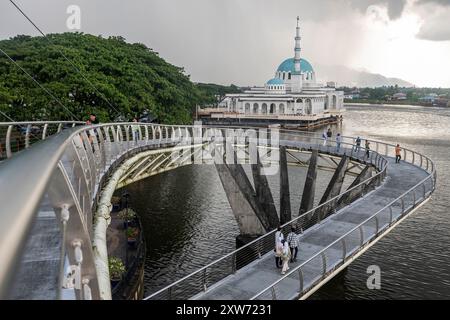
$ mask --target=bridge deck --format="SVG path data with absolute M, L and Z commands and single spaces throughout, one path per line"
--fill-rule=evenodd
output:
M 403 161 L 397 165 L 393 158 L 388 158 L 390 162 L 385 183 L 362 198 L 325 220 L 320 224 L 306 231 L 300 237 L 298 261 L 289 265 L 291 269 L 306 261 L 318 252 L 364 221 L 418 183 L 428 175 L 424 170 Z M 198 294 L 194 299 L 223 299 L 228 300 L 249 299 L 269 286 L 281 277 L 281 271 L 275 267 L 274 254 L 270 252 L 258 260 L 239 270 L 234 274 L 225 278 L 211 287 L 206 292 Z M 322 258 L 320 255 L 302 268 L 304 290 L 312 289 L 322 274 L 323 270 Z M 291 278 L 286 279 L 275 288 L 276 299 L 296 299 L 299 295 L 299 273 L 295 272 Z M 328 272 L 341 261 L 343 253 L 343 247 L 339 241 L 336 245 L 326 250 L 326 264 Z M 345 238 L 347 256 L 360 248 L 360 232 L 356 230 Z M 365 224 L 363 228 L 364 239 L 365 243 L 376 236 L 375 219 L 373 225 Z M 379 215 L 379 229 L 389 223 L 389 209 Z M 393 209 L 393 221 L 401 215 L 401 206 L 400 201 Z M 409 199 L 405 199 L 405 208 L 411 207 L 413 203 L 413 196 Z M 270 290 L 258 299 L 272 299 L 272 294 Z M 421 199 L 423 195 L 418 189 L 416 193 L 416 199 Z M 432 187 L 430 180 L 426 192 L 430 191 Z

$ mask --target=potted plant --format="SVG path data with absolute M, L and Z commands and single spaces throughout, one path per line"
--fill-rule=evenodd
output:
M 136 212 L 130 208 L 125 208 L 118 213 L 118 217 L 123 220 L 124 228 L 125 230 L 131 222 L 133 222 L 136 217 Z
M 128 227 L 126 232 L 128 245 L 131 247 L 133 247 L 136 245 L 137 239 L 139 232 L 139 231 L 137 228 L 133 227 Z
M 121 281 L 122 277 L 125 272 L 125 267 L 121 259 L 116 257 L 109 257 L 108 261 L 109 267 L 109 272 L 111 284 L 111 288 L 113 288 Z

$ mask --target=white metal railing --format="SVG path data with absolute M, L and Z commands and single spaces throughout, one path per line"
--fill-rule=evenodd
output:
M 45 139 L 54 134 L 61 132 L 61 130 L 66 128 L 84 124 L 84 122 L 76 121 L 32 121 L 30 122 L 0 122 L 0 160 L 3 158 L 9 158 L 16 152 L 29 148 L 29 146 L 35 142 Z

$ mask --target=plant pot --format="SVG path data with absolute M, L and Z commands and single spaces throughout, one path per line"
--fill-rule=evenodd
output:
M 120 283 L 121 279 L 119 278 L 115 279 L 110 279 L 111 285 L 111 290 L 112 290 Z
M 128 237 L 127 242 L 129 246 L 134 248 L 136 246 L 137 240 L 136 238 L 129 238 Z

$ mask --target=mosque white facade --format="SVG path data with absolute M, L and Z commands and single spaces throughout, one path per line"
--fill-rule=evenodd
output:
M 299 22 L 299 18 L 297 18 L 297 22 L 295 42 L 294 57 L 284 60 L 279 66 L 275 73 L 274 77 L 265 83 L 264 87 L 256 87 L 239 94 L 228 94 L 223 101 L 219 104 L 219 108 L 225 111 L 223 117 L 234 115 L 241 117 L 250 118 L 254 117 L 261 118 L 291 119 L 298 118 L 320 118 L 326 115 L 339 114 L 343 109 L 344 92 L 336 90 L 335 85 L 324 85 L 317 83 L 315 71 L 310 63 L 305 59 L 301 57 L 301 42 Z

